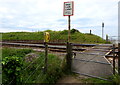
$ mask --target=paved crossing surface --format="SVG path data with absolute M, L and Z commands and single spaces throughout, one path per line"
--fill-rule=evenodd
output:
M 74 59 L 73 57 L 72 66 L 72 71 L 77 73 L 93 77 L 97 77 L 104 78 L 108 77 L 112 75 L 112 66 L 109 61 L 105 58 L 105 55 L 109 52 L 112 47 L 112 45 L 110 44 L 103 44 L 95 46 L 90 49 L 83 51 L 85 52 L 79 53 L 80 52 L 76 53 L 76 57 Z

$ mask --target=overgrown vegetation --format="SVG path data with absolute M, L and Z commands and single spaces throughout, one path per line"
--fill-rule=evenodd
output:
M 45 59 L 44 53 L 35 53 L 38 54 L 38 57 L 33 58 L 32 61 L 28 61 L 27 62 L 26 57 L 25 55 L 32 52 L 32 53 L 34 52 L 30 49 L 21 49 L 5 48 L 1 49 L 3 50 L 3 57 L 2 61 L 3 71 L 2 78 L 3 76 L 2 80 L 4 84 L 11 84 L 11 85 L 15 84 L 32 83 L 55 83 L 57 80 L 58 79 L 62 76 L 61 61 L 57 56 L 50 54 L 48 56 L 48 68 L 46 73 L 44 73 L 44 57 Z
M 50 34 L 50 41 L 53 42 L 67 42 L 68 36 L 68 30 L 58 31 L 46 30 L 46 31 L 32 32 L 14 32 L 6 33 L 2 33 L 2 40 L 39 40 L 43 41 L 44 39 L 44 32 L 48 31 L 47 32 L 51 33 Z M 71 32 L 71 42 L 76 43 L 105 43 L 107 42 L 100 37 L 96 35 L 87 33 L 82 33 L 75 29 L 72 29 Z
M 2 60 L 2 49 L 0 47 L 0 84 L 2 84 L 2 62 L 1 64 Z
M 119 84 L 120 84 L 120 75 L 118 74 L 116 74 L 111 77 L 113 78 L 111 78 L 114 83 Z

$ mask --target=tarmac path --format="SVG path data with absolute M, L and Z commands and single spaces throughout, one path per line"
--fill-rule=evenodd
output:
M 102 45 L 97 45 L 91 48 L 92 49 L 84 50 L 86 51 L 79 53 L 81 52 L 77 52 L 76 55 L 76 56 L 77 57 L 73 58 L 72 63 L 72 71 L 77 73 L 80 74 L 88 76 L 101 78 L 106 78 L 112 75 L 112 66 L 110 62 L 105 58 L 105 56 L 110 50 L 112 46 L 112 44 L 100 44 Z

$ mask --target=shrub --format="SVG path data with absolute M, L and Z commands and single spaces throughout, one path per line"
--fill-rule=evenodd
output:
M 14 56 L 8 57 L 10 56 L 6 57 L 2 60 L 3 76 L 4 75 L 5 75 L 7 79 L 8 80 L 4 80 L 4 77 L 3 79 L 3 83 L 8 83 L 12 81 L 13 79 L 12 85 L 13 83 L 16 84 L 18 82 L 20 82 L 20 72 L 22 69 L 23 64 L 22 59 L 21 57 Z

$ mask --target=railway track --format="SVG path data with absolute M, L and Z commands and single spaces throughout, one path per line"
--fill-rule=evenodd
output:
M 7 41 L 9 42 L 0 42 L 2 45 L 3 46 L 16 47 L 30 47 L 41 48 L 45 48 L 45 46 L 43 42 L 38 43 L 40 44 L 30 41 L 27 43 L 27 41 L 23 42 L 25 41 L 13 41 L 15 42 L 11 41 L 13 42 Z M 66 52 L 66 43 L 48 43 L 48 47 L 50 50 L 51 51 L 62 52 Z M 96 45 L 97 44 L 72 44 L 74 52 L 75 51 L 83 51 L 87 49 L 84 47 L 92 47 Z M 30 42 L 32 43 L 29 43 Z
M 4 41 L 0 42 L 1 45 L 2 43 L 2 46 L 15 47 L 24 47 L 22 48 L 27 47 L 42 48 L 45 48 L 44 42 L 39 41 L 29 40 L 17 41 L 19 40 L 15 41 L 16 40 L 12 41 Z M 94 47 L 95 46 L 99 47 L 97 48 L 91 49 L 94 51 L 100 51 L 107 52 L 111 50 L 112 48 L 112 47 L 109 49 L 102 50 L 102 48 L 105 48 L 109 46 L 112 46 L 112 44 L 103 44 L 105 45 L 101 44 L 97 45 L 98 44 L 80 44 L 72 43 L 73 49 L 71 49 L 75 52 L 81 52 L 89 49 L 90 48 Z M 49 51 L 58 52 L 66 52 L 66 43 L 60 43 L 56 42 L 58 43 L 54 42 L 49 42 L 48 45 Z M 113 57 L 112 52 L 112 51 L 107 55 L 105 56 L 108 58 L 112 58 Z M 117 55 L 118 51 L 117 49 L 115 53 L 116 53 Z

